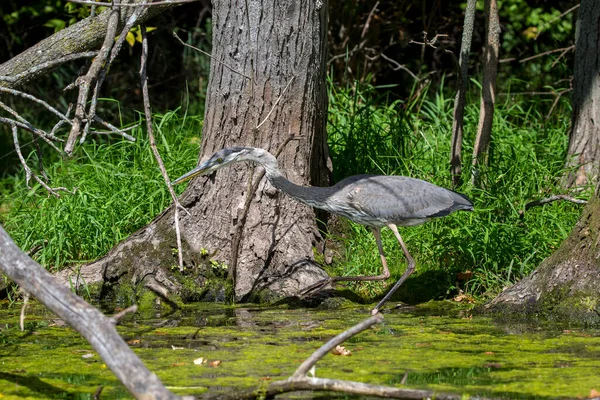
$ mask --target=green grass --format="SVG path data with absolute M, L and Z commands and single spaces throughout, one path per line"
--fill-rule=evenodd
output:
M 570 112 L 569 104 L 565 101 L 557 118 L 547 121 L 538 111 L 539 101 L 507 101 L 496 105 L 489 167 L 478 170 L 481 187 L 472 187 L 470 160 L 478 118 L 478 101 L 473 97 L 466 110 L 463 161 L 463 186 L 455 190 L 468 195 L 475 203 L 475 213 L 459 213 L 416 227 L 401 229 L 401 233 L 417 262 L 418 289 L 429 291 L 429 297 L 443 297 L 454 292 L 457 273 L 469 271 L 473 274 L 469 282 L 460 284 L 460 289 L 476 295 L 493 295 L 509 284 L 529 273 L 565 239 L 581 212 L 581 206 L 560 202 L 534 208 L 522 214 L 526 203 L 553 194 L 565 193 L 556 180 L 562 175 L 567 146 Z M 329 89 L 330 115 L 329 137 L 336 179 L 363 172 L 405 175 L 427 180 L 444 187 L 451 187 L 449 159 L 453 104 L 455 100 L 440 93 L 420 99 L 412 105 L 398 101 L 381 104 L 372 88 L 354 89 Z M 381 266 L 373 237 L 366 228 L 352 225 L 351 232 L 344 241 L 342 262 L 335 265 L 336 273 L 346 275 L 362 273 L 380 274 Z M 393 276 L 397 278 L 403 272 L 405 264 L 401 249 L 392 234 L 387 230 L 383 232 L 384 245 Z M 381 285 L 361 285 L 354 287 L 369 296 L 382 291 Z M 406 294 L 403 298 L 419 298 L 418 294 Z M 585 199 L 590 191 L 580 194 Z
M 114 245 L 149 222 L 172 202 L 153 156 L 146 136 L 139 127 L 131 131 L 137 141 L 133 143 L 119 139 L 113 143 L 90 142 L 81 147 L 74 158 L 61 160 L 47 165 L 47 173 L 52 179 L 52 187 L 77 188 L 73 195 L 62 192 L 60 199 L 49 195 L 37 184 L 32 186 L 32 190 L 27 189 L 23 180 L 23 174 L 4 180 L 4 189 L 0 198 L 0 222 L 20 247 L 26 251 L 38 245 L 44 244 L 43 248 L 36 256 L 36 260 L 49 269 L 58 269 L 66 265 L 92 260 L 103 255 Z M 200 118 L 180 116 L 175 112 L 155 116 L 155 132 L 158 147 L 168 171 L 174 176 L 179 176 L 197 160 L 202 122 Z M 36 165 L 33 152 L 30 165 Z
M 530 272 L 561 243 L 580 215 L 581 206 L 560 202 L 534 208 L 520 215 L 526 203 L 553 194 L 563 193 L 556 180 L 563 172 L 570 112 L 568 101 L 564 101 L 552 120 L 544 120 L 539 101 L 515 100 L 508 96 L 497 105 L 489 167 L 478 171 L 482 187 L 470 185 L 470 158 L 478 116 L 478 100 L 471 98 L 465 114 L 464 167 L 464 185 L 457 190 L 470 196 L 475 204 L 475 213 L 460 213 L 416 227 L 402 229 L 401 233 L 417 262 L 417 273 L 405 288 L 415 301 L 450 295 L 456 291 L 458 273 L 469 271 L 473 274 L 468 282 L 459 282 L 460 289 L 479 296 L 491 295 Z M 0 181 L 0 221 L 23 250 L 47 242 L 35 258 L 49 269 L 58 269 L 70 264 L 92 260 L 106 253 L 112 246 L 149 222 L 171 202 L 142 129 L 132 131 L 138 143 L 97 141 L 83 145 L 74 159 L 57 161 L 47 165 L 53 186 L 78 187 L 74 195 L 65 194 L 59 199 L 48 197 L 42 187 L 25 188 L 23 174 Z M 450 188 L 449 158 L 453 97 L 444 97 L 443 93 L 424 95 L 409 104 L 381 97 L 373 87 L 335 88 L 330 84 L 329 101 L 329 138 L 335 180 L 358 173 L 400 174 L 421 178 Z M 196 162 L 202 118 L 185 116 L 179 110 L 154 117 L 158 144 L 171 177 L 179 176 Z M 334 230 L 328 234 L 338 242 L 331 273 L 345 275 L 380 274 L 381 266 L 373 235 L 363 226 L 347 224 L 345 229 Z M 392 233 L 384 229 L 383 239 L 393 277 L 400 277 L 405 265 L 402 253 Z M 382 284 L 360 284 L 353 287 L 367 297 L 384 291 Z

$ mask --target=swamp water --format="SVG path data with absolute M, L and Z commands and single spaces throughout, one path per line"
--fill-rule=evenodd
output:
M 479 396 L 510 399 L 593 398 L 600 389 L 600 330 L 571 329 L 557 326 L 505 324 L 464 311 L 448 310 L 448 303 L 428 303 L 416 308 L 386 309 L 384 322 L 352 338 L 343 344 L 351 355 L 328 355 L 317 364 L 315 376 L 460 394 L 466 398 Z M 259 388 L 274 380 L 285 379 L 314 351 L 332 337 L 369 316 L 367 306 L 338 310 L 317 310 L 195 304 L 173 312 L 149 312 L 127 316 L 118 327 L 120 333 L 151 370 L 175 393 L 194 395 L 228 393 Z M 88 344 L 77 334 L 41 306 L 34 304 L 28 308 L 24 333 L 18 328 L 20 307 L 0 303 L 0 399 L 47 398 L 91 399 L 101 385 L 103 399 L 129 398 L 128 394 Z M 280 398 L 360 398 L 352 396 L 305 392 L 301 394 L 285 394 Z

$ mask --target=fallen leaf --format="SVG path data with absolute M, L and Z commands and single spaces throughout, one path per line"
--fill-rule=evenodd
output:
M 180 363 L 175 363 L 171 364 L 171 366 L 176 367 L 180 366 L 184 366 L 187 364 L 183 362 L 178 362 Z
M 141 343 L 143 341 L 140 339 L 133 339 L 126 342 L 130 345 L 137 345 Z
M 600 392 L 592 388 L 588 397 L 589 398 L 599 398 L 600 396 Z
M 465 302 L 471 304 L 471 303 L 475 303 L 475 299 L 471 296 L 467 294 L 460 294 L 456 296 L 455 296 L 453 300 L 456 302 Z
M 89 353 L 87 354 L 82 355 L 82 358 L 86 359 L 91 358 L 95 355 L 91 353 Z
M 331 353 L 334 355 L 347 356 L 351 355 L 351 351 L 342 346 L 339 345 L 334 348 Z
M 490 351 L 488 351 L 483 354 L 487 355 L 495 355 L 495 353 Z
M 268 376 L 263 377 L 259 378 L 262 381 L 268 381 L 272 380 L 272 378 Z
M 223 361 L 219 360 L 215 360 L 208 363 L 208 365 L 212 367 L 218 367 L 221 363 Z
M 183 347 L 179 347 L 172 345 L 171 344 L 172 350 L 182 350 L 185 348 Z

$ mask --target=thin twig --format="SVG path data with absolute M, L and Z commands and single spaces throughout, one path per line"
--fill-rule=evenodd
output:
M 376 2 L 376 3 L 369 13 L 361 34 L 361 38 L 362 40 L 365 36 L 370 24 L 370 22 L 373 16 L 375 11 L 377 8 L 379 4 L 379 1 Z
M 569 51 L 575 49 L 575 45 L 573 45 L 563 48 L 555 49 L 547 51 L 519 60 L 520 64 L 537 58 L 551 54 L 557 52 L 562 52 L 564 56 L 564 54 Z
M 176 32 L 173 31 L 173 36 L 183 45 L 187 47 L 189 47 L 205 55 L 222 65 L 231 71 L 239 75 L 244 77 L 249 80 L 251 80 L 251 77 L 234 69 L 228 65 L 212 56 L 211 54 L 204 51 L 196 47 L 186 43 L 178 36 Z
M 129 130 L 138 126 L 140 125 L 138 124 L 137 124 L 131 128 L 124 129 L 120 129 L 116 127 L 108 122 L 103 120 L 102 118 L 95 114 L 94 119 L 95 121 L 103 125 L 109 129 L 112 133 L 118 134 L 122 136 L 127 140 L 133 142 L 137 141 L 134 137 L 126 133 L 125 132 Z M 94 131 L 93 133 L 99 134 L 103 134 L 104 132 L 99 131 L 101 132 Z
M 31 170 L 27 164 L 26 161 L 21 152 L 18 137 L 18 128 L 16 124 L 12 126 L 13 143 L 19 159 L 23 168 L 24 168 L 26 175 L 26 186 L 30 188 L 29 183 L 32 177 L 49 193 L 53 195 L 57 198 L 61 196 L 57 193 L 57 190 L 69 191 L 65 188 L 52 188 L 49 186 L 41 179 L 35 174 Z
M 92 63 L 86 75 L 78 79 L 79 83 L 79 93 L 76 105 L 74 118 L 64 151 L 68 155 L 72 154 L 78 137 L 82 134 L 82 125 L 86 117 L 86 106 L 92 83 L 96 81 L 102 69 L 106 68 L 106 63 L 112 47 L 115 41 L 116 34 L 120 17 L 120 8 L 117 6 L 120 1 L 116 0 L 108 20 L 108 25 L 106 35 L 102 46 L 97 56 Z
M 138 307 L 137 305 L 133 305 L 131 306 L 126 308 L 113 315 L 113 316 L 109 318 L 110 322 L 114 325 L 116 325 L 122 318 L 128 314 L 137 312 Z
M 176 236 L 179 268 L 182 273 L 184 269 L 183 260 L 183 253 L 179 223 L 179 208 L 183 209 L 174 190 L 170 184 L 170 180 L 167 172 L 159 152 L 157 148 L 153 131 L 152 116 L 149 95 L 148 91 L 147 72 L 148 44 L 147 35 L 145 26 L 141 26 L 142 42 L 142 49 L 140 73 L 144 106 L 144 110 L 148 135 L 151 148 L 167 187 L 174 203 L 174 221 Z
M 23 289 L 21 289 L 21 290 L 23 294 L 23 304 L 21 308 L 20 319 L 20 327 L 21 331 L 24 331 L 25 314 L 29 299 L 30 296 L 28 292 L 27 292 Z
M 570 202 L 576 204 L 587 204 L 587 200 L 578 199 L 571 197 L 567 195 L 552 195 L 552 196 L 542 199 L 530 202 L 525 205 L 525 210 L 529 210 L 530 208 L 561 200 Z
M 326 355 L 334 348 L 349 338 L 363 331 L 376 324 L 383 322 L 384 317 L 381 313 L 377 313 L 331 339 L 316 351 L 298 367 L 296 371 L 290 377 L 291 380 L 306 378 L 307 374 L 316 363 Z
M 274 110 L 285 93 L 292 82 L 294 80 L 295 76 L 291 76 L 293 77 L 290 79 L 280 95 L 276 100 L 270 110 L 266 117 L 263 120 L 263 121 L 258 124 L 255 129 L 259 129 L 268 119 Z
M 375 385 L 352 381 L 308 377 L 307 373 L 312 370 L 316 362 L 328 353 L 333 348 L 349 338 L 374 325 L 383 321 L 383 315 L 377 314 L 354 326 L 332 339 L 320 348 L 300 366 L 292 376 L 287 379 L 270 383 L 266 388 L 259 391 L 261 398 L 273 398 L 279 394 L 298 391 L 330 391 L 361 395 L 371 397 L 375 397 L 417 400 L 432 398 L 440 400 L 460 400 L 463 396 L 454 394 L 425 390 L 401 388 L 379 385 Z M 242 393 L 237 393 L 232 396 L 218 395 L 220 400 L 230 400 L 254 399 L 259 397 L 256 391 Z
M 576 4 L 576 5 L 572 7 L 546 23 L 544 25 L 536 35 L 534 39 L 535 40 L 539 39 L 538 38 L 544 30 L 543 31 L 543 27 L 551 25 L 551 24 L 560 19 L 569 13 L 577 9 L 580 5 L 581 4 Z
M 392 70 L 396 71 L 398 70 L 402 70 L 406 72 L 417 82 L 421 80 L 420 78 L 404 65 L 401 64 L 391 58 L 387 56 L 383 53 L 379 55 L 385 60 L 393 64 Z
M 0 92 L 4 92 L 9 94 L 27 99 L 41 105 L 49 111 L 65 122 L 70 124 L 71 122 L 67 116 L 67 115 L 62 113 L 53 107 L 45 101 L 38 98 L 30 94 L 21 91 L 0 86 Z
M 133 13 L 127 20 L 111 50 L 107 64 L 99 72 L 95 85 L 87 116 L 87 120 L 80 140 L 80 144 L 83 144 L 90 130 L 91 125 L 96 115 L 97 103 L 101 88 L 106 76 L 107 71 L 109 67 L 114 61 L 118 54 L 126 38 L 128 33 L 145 10 L 142 6 L 134 9 Z M 138 4 L 141 6 L 145 4 L 145 0 Z

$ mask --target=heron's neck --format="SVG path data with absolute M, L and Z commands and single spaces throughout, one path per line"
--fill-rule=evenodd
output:
M 271 154 L 261 149 L 257 149 L 261 151 L 260 157 L 256 157 L 253 161 L 264 167 L 266 176 L 272 185 L 284 193 L 307 205 L 318 208 L 327 209 L 327 205 L 325 201 L 329 192 L 330 188 L 326 187 L 307 187 L 295 184 L 285 178 L 278 166 L 276 158 Z

